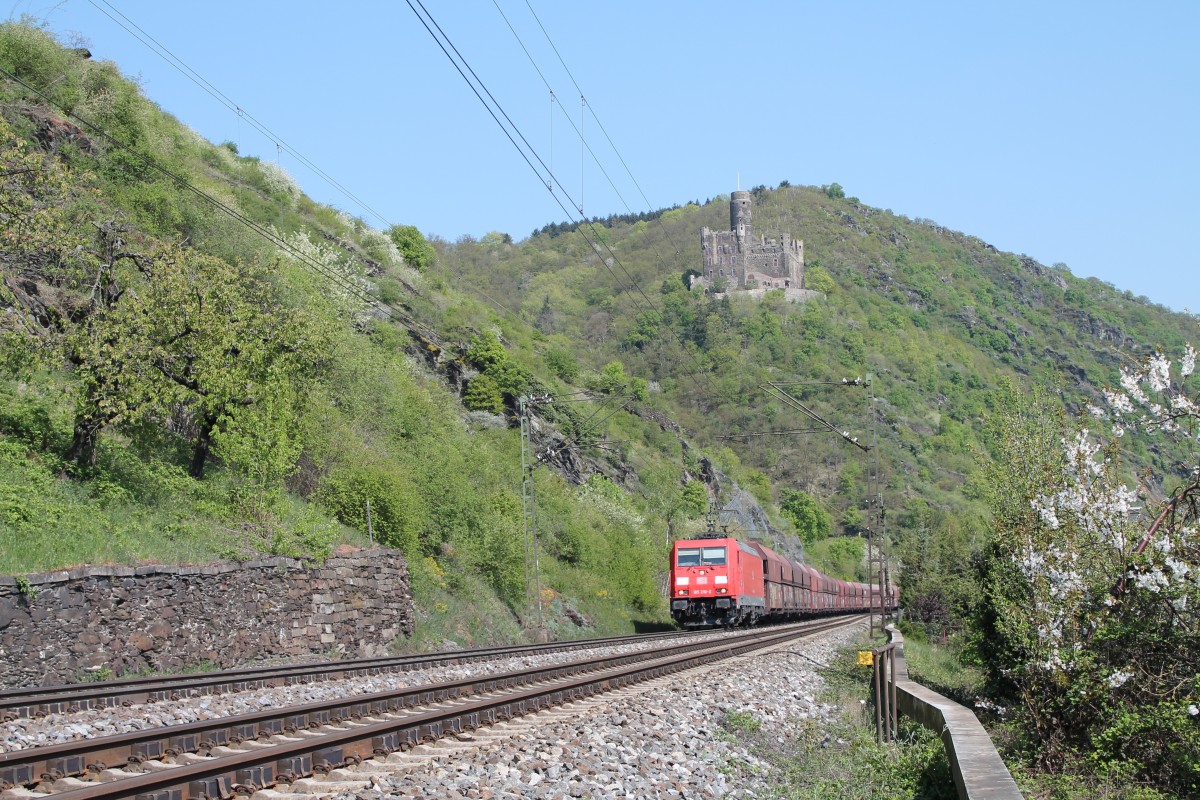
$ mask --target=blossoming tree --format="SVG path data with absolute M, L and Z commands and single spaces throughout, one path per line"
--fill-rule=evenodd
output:
M 1068 422 L 1044 395 L 1010 407 L 997 429 L 997 460 L 990 470 L 997 536 L 984 572 L 981 653 L 996 687 L 1014 701 L 1031 750 L 1045 767 L 1056 768 L 1081 755 L 1110 777 L 1141 779 L 1167 791 L 1195 791 L 1200 784 L 1200 507 L 1200 406 L 1187 390 L 1197 354 L 1189 344 L 1176 365 L 1160 353 L 1149 358 L 1137 369 L 1122 371 L 1120 387 L 1105 391 L 1106 407 L 1091 406 L 1092 421 Z M 1125 481 L 1119 452 L 1127 437 L 1170 437 L 1188 460 L 1162 479 L 1178 485 L 1158 490 L 1146 474 L 1135 489 Z

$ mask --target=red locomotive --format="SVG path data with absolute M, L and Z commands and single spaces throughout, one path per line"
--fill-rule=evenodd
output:
M 740 542 L 732 537 L 676 541 L 673 548 L 670 575 L 672 617 L 686 627 L 713 625 L 751 625 L 763 620 L 775 621 L 805 616 L 895 607 L 899 596 L 896 589 L 885 591 L 882 604 L 878 587 L 831 578 L 806 565 L 797 563 L 779 555 L 758 541 Z

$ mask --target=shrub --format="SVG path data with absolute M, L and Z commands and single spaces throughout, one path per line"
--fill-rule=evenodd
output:
M 389 235 L 408 265 L 422 272 L 432 265 L 437 253 L 432 246 L 415 226 L 407 225 L 394 225 L 389 230 Z
M 376 540 L 395 548 L 411 557 L 417 556 L 419 537 L 425 518 L 424 503 L 411 479 L 394 467 L 370 465 L 354 465 L 346 464 L 333 469 L 319 488 L 319 499 L 341 522 L 366 533 L 367 529 L 367 503 L 370 502 L 372 526 Z
M 504 409 L 504 399 L 497 381 L 485 372 L 471 379 L 463 399 L 464 404 L 468 409 L 485 411 L 495 414 L 501 414 Z

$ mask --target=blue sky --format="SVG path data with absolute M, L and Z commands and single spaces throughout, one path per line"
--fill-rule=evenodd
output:
M 581 167 L 580 140 L 562 111 L 580 125 L 579 94 L 523 0 L 424 0 L 425 6 L 543 160 L 551 164 L 563 187 L 589 216 L 666 206 L 753 185 L 839 183 L 865 203 L 932 220 L 1048 264 L 1064 261 L 1079 276 L 1093 276 L 1178 310 L 1200 311 L 1200 262 L 1194 242 L 1200 195 L 1200 3 L 910 3 L 530 2 L 588 101 L 583 134 L 615 188 L 590 158 Z M 237 141 L 241 153 L 279 161 L 310 195 L 376 223 L 405 223 L 448 239 L 500 230 L 519 238 L 566 216 L 468 88 L 405 2 L 165 2 L 157 0 L 19 0 L 9 14 L 39 16 L 61 37 L 82 33 L 96 58 L 114 60 L 157 103 L 212 141 Z M 371 211 L 356 205 L 190 81 L 99 10 L 116 8 L 261 123 L 360 198 Z M 560 101 L 553 114 L 546 86 L 496 8 L 499 4 Z M 610 149 L 595 118 L 618 148 Z

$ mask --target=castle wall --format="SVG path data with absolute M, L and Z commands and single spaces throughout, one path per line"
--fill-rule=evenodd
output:
M 702 263 L 701 282 L 707 286 L 720 279 L 725 279 L 738 289 L 757 288 L 781 288 L 798 289 L 803 286 L 804 256 L 802 240 L 792 239 L 785 234 L 778 240 L 761 236 L 756 239 L 753 234 L 751 193 L 737 190 L 731 197 L 730 208 L 731 231 L 714 231 L 706 227 L 701 228 Z

